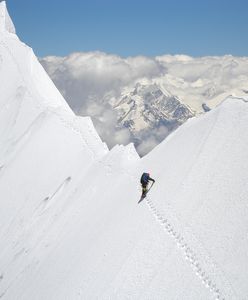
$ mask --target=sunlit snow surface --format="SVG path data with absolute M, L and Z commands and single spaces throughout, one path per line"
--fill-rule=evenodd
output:
M 221 106 L 201 117 L 192 119 L 182 126 L 148 155 L 140 159 L 132 146 L 116 146 L 110 152 L 99 138 L 89 118 L 80 118 L 75 116 L 39 64 L 31 49 L 20 42 L 8 25 L 0 33 L 0 236 L 0 298 L 13 300 L 78 299 L 248 299 L 247 275 L 248 265 L 248 206 L 247 202 L 248 188 L 248 103 L 243 99 L 228 99 Z M 146 198 L 138 204 L 140 197 L 139 176 L 146 169 L 157 181 Z M 0 16 L 6 15 L 5 2 L 0 2 Z

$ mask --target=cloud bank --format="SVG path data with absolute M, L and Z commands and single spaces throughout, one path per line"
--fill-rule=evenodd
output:
M 115 55 L 110 55 L 100 52 L 90 52 L 88 53 L 74 53 L 66 57 L 56 57 L 52 56 L 41 59 L 42 64 L 73 110 L 82 116 L 89 115 L 92 119 L 97 130 L 104 141 L 111 147 L 118 143 L 127 144 L 131 141 L 131 136 L 129 130 L 125 128 L 119 128 L 117 115 L 113 107 L 103 100 L 106 94 L 111 94 L 112 97 L 119 97 L 123 88 L 133 84 L 142 78 L 153 78 L 161 76 L 166 73 L 166 68 L 156 60 L 154 59 L 141 56 L 128 58 L 124 59 Z
M 49 56 L 40 60 L 42 64 L 73 110 L 82 116 L 89 115 L 92 119 L 101 137 L 111 147 L 117 143 L 126 144 L 133 141 L 132 136 L 128 129 L 119 126 L 117 112 L 107 99 L 118 99 L 123 92 L 135 86 L 138 81 L 145 80 L 155 82 L 190 106 L 194 111 L 201 111 L 201 103 L 208 103 L 212 108 L 228 95 L 233 94 L 238 96 L 248 92 L 248 57 L 234 57 L 230 55 L 219 57 L 203 57 L 195 58 L 184 55 L 167 55 L 155 57 L 146 57 L 142 56 L 125 58 L 100 52 L 88 52 L 86 53 L 74 53 L 64 57 Z M 146 153 L 159 143 L 168 133 L 166 127 L 161 127 L 159 130 L 141 133 L 143 142 L 138 147 L 139 153 Z
M 156 60 L 142 56 L 123 59 L 121 57 L 100 52 L 90 52 L 88 53 L 74 53 L 66 57 L 47 57 L 41 60 L 41 62 L 57 86 L 66 98 L 73 109 L 77 111 L 81 110 L 87 103 L 90 98 L 103 98 L 106 93 L 111 92 L 115 95 L 119 94 L 122 87 L 131 84 L 139 79 L 144 77 L 151 78 L 162 76 L 166 71 L 165 67 Z

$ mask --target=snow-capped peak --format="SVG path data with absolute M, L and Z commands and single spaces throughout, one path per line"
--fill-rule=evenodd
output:
M 7 31 L 11 33 L 16 33 L 14 24 L 13 23 L 10 17 L 6 6 L 6 2 L 4 1 L 0 1 L 0 31 Z

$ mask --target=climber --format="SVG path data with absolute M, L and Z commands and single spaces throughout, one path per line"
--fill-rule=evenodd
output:
M 148 191 L 148 189 L 147 189 L 149 181 L 153 181 L 151 182 L 155 183 L 155 180 L 152 178 L 151 178 L 149 173 L 143 173 L 141 177 L 140 182 L 142 186 L 142 196 L 140 197 L 145 198 Z

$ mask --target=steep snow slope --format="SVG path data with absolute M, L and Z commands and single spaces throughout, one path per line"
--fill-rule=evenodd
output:
M 210 291 L 217 292 L 219 289 L 219 294 L 226 299 L 246 299 L 248 294 L 246 271 L 248 264 L 248 256 L 247 252 L 248 244 L 247 234 L 248 226 L 247 217 L 248 213 L 247 198 L 248 186 L 247 182 L 248 168 L 247 152 L 248 148 L 248 136 L 247 132 L 248 120 L 248 104 L 243 100 L 234 99 L 230 98 L 215 110 L 198 119 L 193 119 L 189 121 L 169 139 L 160 145 L 149 155 L 144 160 L 145 166 L 152 165 L 155 170 L 158 181 L 148 202 L 149 206 L 166 230 L 170 232 L 184 255 L 188 260 L 193 270 Z M 163 156 L 163 160 L 156 159 Z
M 6 8 L 6 2 L 1 0 L 0 3 L 0 30 L 1 32 L 6 31 L 10 32 L 15 34 L 15 28 L 13 23 L 10 17 Z
M 100 140 L 88 118 L 76 118 L 46 75 L 29 48 L 22 44 L 13 33 L 6 30 L 1 34 L 0 47 L 1 62 L 0 81 L 5 80 L 1 86 L 0 131 L 0 298 L 13 300 L 52 299 L 246 299 L 248 294 L 246 279 L 248 263 L 247 220 L 248 210 L 246 198 L 248 191 L 247 179 L 248 175 L 247 147 L 248 104 L 244 100 L 230 99 L 214 110 L 199 118 L 191 119 L 144 158 L 140 160 L 132 145 L 125 147 L 116 145 L 110 152 Z M 156 182 L 145 200 L 138 204 L 140 195 L 139 176 L 145 170 L 150 171 Z

